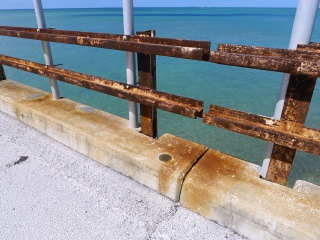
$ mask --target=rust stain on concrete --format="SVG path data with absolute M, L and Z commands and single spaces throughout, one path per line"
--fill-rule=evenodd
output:
M 222 225 L 230 228 L 241 234 L 253 239 L 284 239 L 288 238 L 297 239 L 319 239 L 320 235 L 320 230 L 318 226 L 320 221 L 320 200 L 319 193 L 315 194 L 305 194 L 305 191 L 292 189 L 259 178 L 259 175 L 255 165 L 241 160 L 214 150 L 210 149 L 189 173 L 183 185 L 181 196 L 181 204 L 186 207 Z

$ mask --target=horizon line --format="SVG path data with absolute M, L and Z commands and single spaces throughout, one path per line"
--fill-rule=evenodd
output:
M 190 6 L 183 6 L 185 7 L 177 6 L 171 7 L 157 6 L 153 6 L 151 7 L 133 7 L 136 8 L 287 8 L 294 9 L 297 7 L 286 7 L 264 6 L 256 6 L 238 7 L 213 7 L 215 6 L 209 7 Z M 113 8 L 117 8 L 121 9 L 123 7 L 58 7 L 56 8 L 44 8 L 45 10 L 56 9 L 98 9 Z M 1 10 L 34 10 L 34 8 L 7 8 L 5 9 L 0 9 Z

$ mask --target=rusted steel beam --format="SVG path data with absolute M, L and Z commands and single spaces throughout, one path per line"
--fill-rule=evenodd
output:
M 149 90 L 115 81 L 72 71 L 66 70 L 20 59 L 10 57 L 2 55 L 0 55 L 0 63 L 9 66 L 40 75 L 65 82 L 82 87 L 97 91 L 128 100 L 174 113 L 192 118 L 202 117 L 203 109 L 203 102 L 196 100 L 153 90 Z
M 297 47 L 298 50 L 304 51 L 308 51 L 309 53 L 312 52 L 320 53 L 320 43 L 312 43 L 307 45 L 299 44 Z
M 138 42 L 158 44 L 167 45 L 187 47 L 191 47 L 200 48 L 204 49 L 209 55 L 210 49 L 211 43 L 207 41 L 190 40 L 180 39 L 163 38 L 146 36 L 126 35 L 127 41 Z M 121 41 L 123 38 L 124 34 L 112 34 L 102 33 L 88 32 L 72 31 L 64 30 L 46 29 L 28 28 L 24 27 L 20 27 L 0 26 L 0 30 L 4 30 L 23 31 L 36 33 L 37 32 L 60 35 L 69 35 L 86 37 L 95 38 L 100 38 Z
M 6 80 L 6 77 L 4 69 L 2 64 L 0 64 L 0 80 Z
M 15 27 L 0 26 L 0 34 L 5 36 L 23 38 L 54 42 L 87 46 L 94 47 L 111 49 L 134 52 L 159 55 L 173 57 L 197 60 L 208 61 L 210 50 L 210 42 L 174 39 L 158 38 L 135 36 L 128 36 L 112 34 L 92 33 L 86 32 L 66 31 L 46 29 L 27 28 Z
M 310 75 L 318 77 L 320 72 L 320 63 L 318 62 L 297 60 L 280 58 L 260 56 L 244 54 L 235 53 L 221 52 L 211 51 L 210 58 L 210 62 L 215 62 L 213 63 L 228 65 L 265 70 L 281 72 L 298 74 L 303 74 Z
M 286 185 L 292 166 L 293 161 L 296 153 L 296 149 L 294 149 L 283 146 L 276 144 L 275 143 L 272 151 L 272 155 L 270 159 L 270 163 L 268 169 L 266 177 L 267 180 L 283 185 Z
M 138 53 L 138 70 L 139 86 L 147 89 L 151 89 L 156 90 L 156 56 L 147 54 Z M 152 107 L 140 104 L 141 126 L 141 133 L 156 139 L 158 135 L 157 114 L 157 109 Z M 141 32 L 136 32 L 137 36 L 146 36 L 155 37 L 155 33 L 154 29 L 149 31 Z
M 304 130 L 303 126 L 305 122 L 312 97 L 317 78 L 303 75 L 291 75 L 289 82 L 283 109 L 280 121 L 280 127 L 285 130 L 299 134 L 301 134 Z M 267 179 L 274 182 L 285 185 L 289 176 L 296 150 L 285 147 L 278 146 L 275 144 L 273 151 L 271 155 L 269 167 L 266 178 Z M 319 150 L 319 145 L 316 150 L 315 151 Z M 313 141 L 317 141 L 314 138 Z
M 283 146 L 283 147 L 296 149 L 317 155 L 320 155 L 320 130 L 305 127 L 301 127 L 300 134 L 290 129 L 285 129 L 282 122 L 274 119 L 258 115 L 243 112 L 218 106 L 212 104 L 208 113 L 204 113 L 203 118 L 203 123 L 204 123 L 236 132 L 264 140 L 276 143 L 276 145 Z
M 288 88 L 285 99 L 283 111 L 280 119 L 283 123 L 283 128 L 300 133 L 300 128 L 304 125 L 312 98 L 317 79 L 313 77 L 305 75 L 291 75 L 288 86 Z
M 315 61 L 320 61 L 320 51 L 319 53 L 315 52 L 309 52 L 297 50 L 280 49 L 274 48 L 257 47 L 253 46 L 231 45 L 233 44 L 219 44 L 218 47 L 218 51 L 221 52 L 235 53 L 242 54 L 253 55 L 269 57 L 278 58 L 297 60 L 310 61 L 314 62 Z

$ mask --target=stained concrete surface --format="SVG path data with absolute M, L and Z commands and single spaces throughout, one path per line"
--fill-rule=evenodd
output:
M 244 238 L 186 209 L 153 191 L 118 173 L 72 150 L 0 111 L 0 239 L 219 239 L 228 239 L 239 240 Z
M 166 133 L 156 140 L 139 133 L 138 129 L 131 129 L 127 127 L 129 123 L 128 120 L 96 109 L 92 109 L 88 112 L 89 107 L 65 98 L 58 100 L 52 100 L 51 94 L 42 91 L 10 80 L 0 81 L 0 110 L 18 119 L 59 142 L 128 177 L 152 189 L 176 202 L 179 201 L 179 197 L 184 177 L 190 170 L 198 159 L 207 151 L 207 147 Z M 167 154 L 171 156 L 171 161 L 162 161 L 159 159 L 162 154 Z

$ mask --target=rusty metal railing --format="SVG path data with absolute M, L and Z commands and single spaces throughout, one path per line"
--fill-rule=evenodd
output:
M 114 34 L 109 34 L 42 29 L 0 26 L 0 35 L 86 46 L 136 52 L 138 53 L 139 86 L 134 86 L 115 81 L 24 60 L 0 55 L 0 63 L 23 70 L 101 92 L 141 104 L 141 115 L 142 133 L 152 137 L 157 137 L 157 126 L 156 109 L 160 109 L 192 118 L 202 117 L 204 123 L 275 143 L 267 176 L 268 180 L 282 184 L 286 184 L 296 150 L 304 151 L 320 156 L 320 130 L 309 128 L 304 125 L 316 82 L 320 72 L 320 44 L 299 45 L 297 50 L 292 50 L 220 44 L 217 51 L 211 51 L 209 42 L 162 38 L 152 37 L 152 32 L 140 32 L 135 36 L 126 36 Z M 161 92 L 156 90 L 155 55 L 190 59 L 234 66 L 290 73 L 291 75 L 281 119 L 279 120 L 212 105 L 207 113 L 203 113 L 203 101 Z M 4 70 L 1 77 L 5 79 Z
M 192 118 L 201 117 L 203 109 L 203 102 L 197 100 L 157 91 L 127 84 L 103 78 L 98 77 L 50 66 L 37 63 L 16 58 L 0 55 L 0 63 L 5 65 L 25 71 L 58 80 L 78 86 L 104 93 L 117 97 L 160 109 Z
M 219 109 L 212 105 L 209 113 L 205 114 L 203 121 L 209 124 L 275 143 L 266 177 L 269 180 L 285 185 L 289 175 L 295 154 L 297 149 L 303 151 L 318 155 L 320 155 L 320 131 L 316 129 L 306 128 L 304 126 L 316 82 L 319 75 L 320 65 L 320 53 L 316 51 L 318 44 L 311 44 L 308 48 L 304 46 L 298 46 L 297 50 L 290 50 L 229 45 L 219 45 L 218 52 L 211 52 L 210 61 L 223 64 L 274 71 L 286 72 L 291 74 L 281 117 L 279 121 L 259 116 L 236 111 L 231 109 Z
M 114 34 L 109 34 L 86 32 L 69 31 L 45 29 L 14 27 L 0 26 L 0 35 L 15 37 L 62 43 L 102 48 L 151 54 L 197 60 L 203 60 L 205 61 L 209 59 L 210 46 L 209 42 L 185 40 L 162 38 L 155 38 L 144 36 L 138 36 Z

